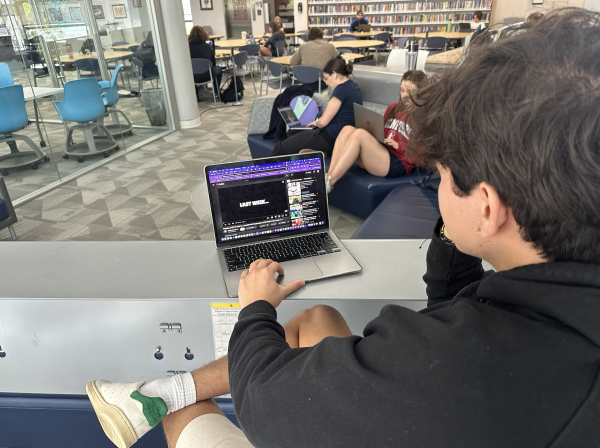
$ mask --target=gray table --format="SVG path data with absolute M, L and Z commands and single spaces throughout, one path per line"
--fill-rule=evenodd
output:
M 168 371 L 190 371 L 215 358 L 210 313 L 211 303 L 236 303 L 236 299 L 227 298 L 213 241 L 177 241 L 170 242 L 2 242 L 0 302 L 0 345 L 7 355 L 0 359 L 0 392 L 64 394 L 83 394 L 85 382 L 95 378 L 105 378 L 115 381 L 149 380 L 165 376 Z M 376 317 L 383 306 L 391 303 L 417 310 L 426 306 L 423 278 L 427 243 L 419 250 L 422 240 L 345 240 L 345 244 L 363 266 L 363 273 L 308 284 L 287 298 L 278 309 L 279 322 L 286 322 L 301 310 L 319 303 L 335 306 L 346 318 L 353 333 L 361 334 L 366 323 Z M 162 334 L 159 325 L 164 322 L 182 324 L 181 334 Z M 163 347 L 164 359 L 159 361 L 153 357 L 156 345 Z M 190 347 L 195 357 L 191 362 L 184 358 L 186 347 Z M 39 372 L 34 375 L 23 375 L 23 372 Z

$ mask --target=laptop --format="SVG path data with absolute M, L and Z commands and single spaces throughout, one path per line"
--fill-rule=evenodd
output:
M 369 24 L 360 24 L 357 29 L 358 32 L 370 32 L 371 30 L 371 25 Z
M 307 282 L 359 272 L 363 269 L 330 228 L 327 194 L 325 188 L 325 167 L 322 152 L 281 156 L 237 162 L 209 165 L 205 167 L 205 172 L 218 257 L 229 297 L 237 297 L 241 273 L 257 258 L 273 259 L 281 264 L 285 272 L 283 276 L 277 276 L 278 283 L 286 284 L 296 279 L 302 279 Z
M 471 32 L 471 22 L 460 22 L 459 25 L 459 31 L 462 32 Z
M 278 107 L 279 112 L 284 121 L 290 129 L 297 130 L 311 130 L 316 128 L 310 127 L 302 126 L 292 107 L 288 106 L 283 107 Z
M 384 143 L 384 117 L 382 115 L 354 102 L 354 114 L 356 127 L 366 130 L 381 143 Z

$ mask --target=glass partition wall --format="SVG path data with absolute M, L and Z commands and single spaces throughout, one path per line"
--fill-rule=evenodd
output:
M 19 111 L 24 107 L 28 117 L 25 123 L 8 133 L 0 118 L 0 173 L 4 178 L 13 202 L 18 202 L 72 178 L 119 155 L 172 130 L 170 108 L 162 82 L 164 78 L 160 54 L 155 45 L 155 30 L 151 0 L 0 0 L 0 117 L 19 116 Z M 15 100 L 13 92 L 23 90 L 23 98 Z

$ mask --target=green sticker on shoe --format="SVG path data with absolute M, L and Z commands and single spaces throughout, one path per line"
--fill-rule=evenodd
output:
M 164 400 L 159 397 L 149 397 L 142 394 L 136 390 L 131 393 L 130 397 L 135 400 L 141 402 L 143 409 L 143 413 L 148 423 L 151 427 L 155 427 L 167 413 L 168 409 Z

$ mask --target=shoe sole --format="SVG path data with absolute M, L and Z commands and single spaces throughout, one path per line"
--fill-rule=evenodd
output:
M 102 396 L 95 383 L 91 382 L 86 385 L 86 392 L 91 402 L 97 417 L 107 437 L 119 448 L 128 448 L 137 441 L 137 436 L 134 429 L 126 416 L 117 406 L 107 403 Z

